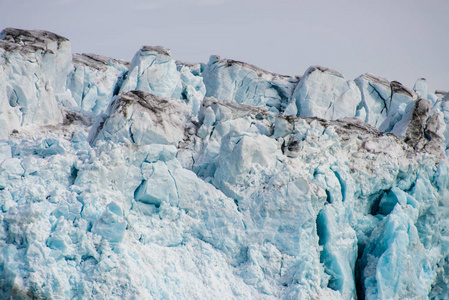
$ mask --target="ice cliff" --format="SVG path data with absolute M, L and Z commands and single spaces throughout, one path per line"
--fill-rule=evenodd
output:
M 6 28 L 0 35 L 0 298 L 5 299 L 429 299 L 449 299 L 449 162 L 447 158 L 449 139 L 449 94 L 440 91 L 429 93 L 425 79 L 419 79 L 413 89 L 368 73 L 350 81 L 334 70 L 313 65 L 301 76 L 286 76 L 272 73 L 242 62 L 212 56 L 207 64 L 194 64 L 173 60 L 168 48 L 143 46 L 130 63 L 93 54 L 72 54 L 69 40 L 50 32 Z

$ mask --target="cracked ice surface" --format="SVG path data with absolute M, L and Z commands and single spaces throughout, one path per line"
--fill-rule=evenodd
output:
M 295 90 L 292 97 L 296 103 L 298 112 L 296 116 L 303 117 L 312 117 L 314 116 L 327 119 L 335 120 L 343 117 L 356 116 L 356 111 L 358 106 L 361 101 L 361 97 L 360 92 L 356 85 L 353 81 L 348 81 L 344 79 L 343 75 L 331 69 L 316 66 L 308 68 Z
M 206 66 L 202 74 L 207 91 L 206 96 L 226 100 L 230 100 L 256 107 L 263 107 L 271 111 L 278 113 L 296 114 L 296 107 L 289 106 L 291 96 L 295 87 L 298 83 L 299 77 L 284 76 L 266 71 L 246 63 L 227 59 L 222 59 L 218 56 L 211 56 L 209 62 Z
M 188 103 L 194 116 L 197 114 L 202 100 L 206 92 L 202 77 L 194 74 L 196 69 L 191 69 L 186 65 L 178 64 L 179 71 L 175 61 L 171 58 L 169 50 L 159 46 L 155 47 L 147 46 L 143 46 L 136 54 L 132 60 L 130 70 L 119 92 L 126 92 L 132 90 L 139 90 L 148 92 L 160 96 L 181 99 Z
M 92 54 L 70 55 L 68 40 L 47 32 L 6 29 L 2 35 L 1 47 L 0 92 L 2 132 L 0 143 L 0 298 L 208 299 L 212 298 L 237 299 L 448 299 L 449 245 L 449 163 L 446 157 L 448 112 L 446 92 L 429 93 L 424 79 L 418 79 L 413 90 L 368 73 L 350 81 L 335 71 L 321 67 L 310 67 L 302 78 L 277 75 L 244 63 L 212 57 L 208 64 L 193 64 L 173 60 L 166 48 L 145 46 L 137 52 L 131 64 Z M 41 81 L 30 81 L 34 74 L 40 74 Z
M 74 68 L 68 79 L 67 85 L 77 106 L 81 107 L 87 111 L 91 111 L 97 114 L 104 112 L 109 104 L 112 97 L 117 94 L 125 77 L 129 67 L 129 63 L 93 54 L 73 54 Z
M 62 115 L 57 103 L 63 101 L 67 94 L 65 84 L 65 80 L 70 70 L 71 58 L 71 49 L 69 40 L 55 34 L 43 31 L 26 31 L 8 28 L 0 33 L 0 78 L 0 138 L 6 138 L 12 130 L 17 129 L 21 126 L 33 124 L 56 124 L 62 122 Z

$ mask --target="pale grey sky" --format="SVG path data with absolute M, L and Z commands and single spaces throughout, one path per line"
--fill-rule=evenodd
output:
M 255 0 L 83 0 L 0 0 L 0 29 L 8 27 L 49 30 L 71 39 L 73 52 L 89 52 L 129 60 L 142 45 L 160 45 L 170 48 L 174 59 L 195 62 L 207 62 L 211 54 L 247 62 L 267 70 L 288 75 L 302 75 L 310 65 L 321 65 L 335 69 L 350 79 L 367 72 L 401 82 L 411 88 L 418 77 L 426 77 L 431 92 L 436 89 L 449 90 L 449 0 L 379 0 L 375 1 L 353 0 L 278 1 Z

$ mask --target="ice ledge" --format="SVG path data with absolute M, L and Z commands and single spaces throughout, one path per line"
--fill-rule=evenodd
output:
M 77 65 L 80 65 L 88 67 L 99 70 L 105 70 L 111 64 L 109 63 L 119 64 L 123 65 L 128 68 L 130 67 L 130 62 L 122 60 L 119 60 L 112 58 L 100 55 L 89 53 L 83 53 L 81 54 L 73 54 L 72 59 L 73 63 Z
M 59 48 L 62 43 L 69 42 L 67 38 L 61 36 L 54 33 L 42 30 L 25 30 L 13 28 L 5 28 L 0 34 L 0 39 L 5 41 L 19 45 L 32 47 L 44 49 L 47 49 L 48 44 L 56 42 Z
M 218 63 L 227 67 L 237 66 L 241 67 L 245 69 L 251 70 L 257 73 L 259 77 L 266 75 L 270 76 L 274 78 L 281 78 L 290 80 L 293 82 L 297 82 L 300 80 L 300 76 L 296 76 L 284 75 L 268 71 L 251 64 L 245 62 L 229 59 L 222 59 L 220 56 L 216 55 L 211 55 L 209 60 L 209 64 L 211 64 Z
M 107 110 L 105 115 L 101 116 L 93 126 L 88 137 L 88 141 L 93 145 L 98 139 L 109 141 L 123 143 L 127 144 L 132 142 L 136 145 L 161 144 L 177 145 L 184 137 L 184 128 L 186 121 L 186 106 L 179 101 L 174 99 L 165 98 L 142 91 L 131 91 L 126 93 L 120 94 L 113 100 Z
M 171 50 L 161 46 L 142 46 L 140 50 L 143 53 L 153 53 L 170 57 L 171 55 Z
M 344 75 L 332 69 L 326 67 L 315 65 L 317 66 L 312 66 L 307 69 L 304 75 L 305 76 L 310 74 L 314 72 L 315 71 L 319 71 L 328 74 L 343 78 L 344 80 Z

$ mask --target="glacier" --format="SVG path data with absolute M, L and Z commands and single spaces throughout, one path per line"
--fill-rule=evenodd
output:
M 190 63 L 172 59 L 170 50 L 159 46 L 142 46 L 130 62 L 93 54 L 72 54 L 69 39 L 47 31 L 5 28 L 0 36 L 0 299 L 208 299 L 216 297 L 228 299 L 449 299 L 449 94 L 443 91 L 429 92 L 425 78 L 419 78 L 412 89 L 369 72 L 349 81 L 339 72 L 320 66 L 312 66 L 301 76 L 289 76 L 272 73 L 249 64 L 212 55 L 208 63 Z

